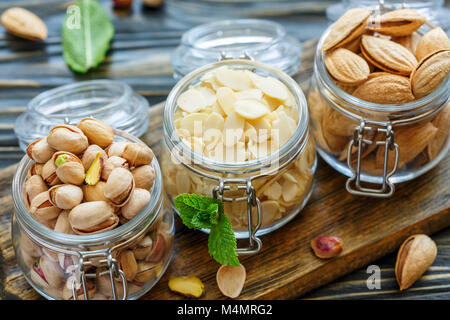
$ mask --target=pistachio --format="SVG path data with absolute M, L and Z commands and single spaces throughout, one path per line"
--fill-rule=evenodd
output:
M 97 145 L 90 145 L 85 151 L 81 159 L 82 163 L 84 167 L 85 171 L 87 171 L 96 157 L 97 157 L 98 152 L 102 154 L 103 164 L 107 161 L 108 157 L 105 150 L 104 150 L 100 147 Z
M 24 201 L 27 207 L 29 208 L 34 197 L 39 194 L 48 190 L 48 188 L 42 177 L 37 175 L 33 175 L 25 182 L 24 189 L 24 197 L 25 195 Z
M 74 233 L 70 224 L 69 218 L 68 218 L 70 211 L 66 210 L 63 210 L 59 215 L 56 221 L 56 223 L 54 227 L 54 231 L 67 234 L 74 234 Z
M 101 148 L 105 148 L 110 145 L 113 141 L 114 137 L 114 133 L 111 127 L 105 123 L 99 120 L 92 118 L 84 118 L 78 123 L 77 127 L 82 130 L 86 137 L 87 137 L 90 144 L 95 144 L 101 147 Z
M 97 275 L 96 280 L 96 285 L 98 293 L 100 293 L 108 298 L 112 298 L 112 287 L 109 275 L 103 275 L 101 276 Z M 120 299 L 122 298 L 124 294 L 123 287 L 120 283 L 116 281 L 115 286 L 116 292 L 116 296 L 119 300 Z
M 47 256 L 43 255 L 35 264 L 32 270 L 37 273 L 38 276 L 50 287 L 56 288 L 60 288 L 64 283 L 64 271 L 60 268 L 59 264 L 47 257 Z
M 46 162 L 42 168 L 42 172 L 41 173 L 42 177 L 46 183 L 50 186 L 53 186 L 61 183 L 61 181 L 58 177 L 56 173 L 56 167 L 52 158 Z
M 120 268 L 125 274 L 128 281 L 132 281 L 135 278 L 138 271 L 138 267 L 136 259 L 134 255 L 133 251 L 128 249 L 121 252 L 118 258 Z
M 106 152 L 109 158 L 110 157 L 115 156 L 122 157 L 125 147 L 127 146 L 129 142 L 125 142 L 121 141 L 122 142 L 114 142 L 109 146 L 105 149 Z
M 410 287 L 415 281 L 419 279 L 422 275 L 433 263 L 437 254 L 437 248 L 435 242 L 425 234 L 417 234 L 411 236 L 403 242 L 398 252 L 395 268 L 395 272 L 398 284 L 399 284 L 400 290 L 404 290 Z
M 84 196 L 85 201 L 87 202 L 98 201 L 102 201 L 109 202 L 109 199 L 105 197 L 104 193 L 105 185 L 106 187 L 106 182 L 102 181 L 100 181 L 96 184 L 91 186 L 92 185 L 83 185 L 82 188 Z
M 136 188 L 140 188 L 144 189 L 149 190 L 151 189 L 154 183 L 155 179 L 155 171 L 151 165 L 143 165 L 138 167 L 131 171 L 132 174 L 134 179 Z
M 77 296 L 77 300 L 85 300 L 84 291 L 83 286 L 77 282 L 75 275 L 71 275 L 73 276 L 68 277 L 63 288 L 62 293 L 62 298 L 65 300 L 73 300 L 73 292 L 72 288 L 73 284 L 73 280 L 75 280 L 75 289 Z M 96 293 L 96 289 L 95 282 L 91 279 L 87 279 L 86 281 L 87 295 L 89 300 L 94 299 L 95 299 Z
M 137 272 L 134 281 L 136 284 L 141 285 L 148 281 L 153 279 L 156 278 L 159 272 L 158 268 L 160 268 L 160 264 L 152 262 L 139 261 L 137 264 Z
M 40 266 L 40 258 L 39 257 L 33 264 L 30 270 L 30 276 L 32 281 L 36 284 L 42 288 L 47 289 L 50 287 Z
M 335 79 L 345 84 L 355 85 L 362 82 L 368 78 L 370 72 L 368 63 L 363 58 L 347 49 L 339 48 L 326 54 L 324 60 L 325 65 L 330 75 Z
M 315 238 L 311 241 L 311 246 L 316 256 L 323 259 L 327 259 L 332 258 L 338 255 L 342 252 L 343 248 L 343 240 L 340 238 L 332 236 L 323 236 Z
M 161 261 L 166 251 L 166 241 L 164 236 L 160 233 L 157 236 L 156 242 L 153 246 L 152 249 L 148 255 L 146 256 L 145 261 L 150 262 L 156 262 Z
M 49 189 L 49 199 L 52 204 L 57 207 L 64 210 L 68 210 L 73 208 L 81 203 L 83 199 L 83 193 L 81 188 L 77 186 L 68 184 L 62 185 L 56 185 Z
M 30 166 L 30 167 L 27 174 L 27 178 L 29 178 L 34 175 L 38 175 L 42 177 L 42 170 L 45 164 L 35 163 Z
M 189 298 L 200 298 L 204 293 L 204 285 L 200 279 L 194 276 L 182 276 L 180 277 L 175 277 L 170 279 L 168 283 L 169 289 L 174 292 L 182 295 Z
M 148 190 L 137 188 L 135 188 L 131 195 L 131 196 L 129 200 L 122 208 L 122 216 L 129 220 L 133 218 L 149 203 L 150 199 L 150 193 Z
M 245 268 L 242 264 L 239 266 L 230 266 L 222 265 L 218 270 L 216 276 L 216 280 L 219 288 L 223 295 L 232 298 L 237 298 L 240 294 L 243 288 L 245 282 L 246 276 L 246 272 Z
M 122 157 L 128 161 L 131 166 L 137 167 L 141 165 L 148 165 L 152 162 L 154 155 L 152 150 L 148 147 L 144 145 L 137 143 L 128 143 L 125 147 Z
M 411 9 L 401 9 L 388 12 L 380 16 L 377 16 L 369 20 L 369 29 L 376 32 L 387 35 L 396 36 L 406 36 L 411 34 L 422 26 L 426 22 L 426 17 L 421 14 L 415 10 Z
M 107 180 L 109 176 L 113 169 L 121 167 L 122 168 L 128 169 L 129 165 L 126 159 L 116 156 L 110 156 L 112 157 L 108 158 L 104 165 L 102 172 L 102 178 L 103 180 Z
M 133 248 L 134 256 L 139 260 L 144 260 L 149 254 L 152 250 L 153 245 L 153 241 L 151 237 L 149 236 L 145 236 L 141 241 L 140 240 L 134 249 Z
M 85 177 L 85 181 L 87 185 L 94 185 L 98 183 L 100 181 L 104 165 L 102 154 L 101 152 L 98 152 L 97 155 L 93 161 L 87 172 Z
M 23 232 L 21 232 L 20 235 L 20 246 L 22 251 L 26 253 L 32 257 L 39 257 L 42 255 L 42 251 L 40 247 L 28 236 Z
M 122 168 L 115 168 L 109 176 L 105 186 L 104 195 L 116 206 L 121 206 L 125 205 L 128 201 L 134 189 L 134 180 L 132 175 L 129 170 Z
M 47 142 L 47 138 L 41 138 L 29 144 L 26 150 L 28 156 L 33 160 L 38 163 L 46 163 L 53 155 L 55 151 L 54 149 L 49 146 Z
M 418 42 L 417 47 L 415 53 L 417 60 L 420 61 L 425 57 L 435 52 L 443 50 L 450 50 L 450 42 L 447 34 L 443 31 L 441 27 L 438 27 L 431 30 L 424 35 Z
M 110 230 L 117 226 L 119 219 L 114 213 L 112 207 L 107 203 L 103 201 L 95 201 L 91 202 L 81 203 L 70 211 L 69 216 L 69 220 L 73 230 L 77 234 L 91 234 L 98 233 Z
M 85 171 L 80 159 L 75 155 L 69 152 L 63 151 L 59 151 L 54 154 L 52 158 L 56 167 L 56 174 L 60 180 L 64 183 L 69 184 L 80 185 L 83 183 L 85 176 Z
M 34 217 L 39 221 L 45 221 L 52 220 L 58 217 L 59 213 L 60 213 L 61 209 L 55 206 L 50 202 L 48 190 L 35 196 L 32 200 L 30 204 L 30 214 Z
M 79 154 L 86 150 L 89 144 L 87 138 L 82 131 L 78 128 L 74 126 L 70 125 L 58 125 L 51 129 L 47 139 L 49 146 L 56 150 L 70 152 L 74 154 Z

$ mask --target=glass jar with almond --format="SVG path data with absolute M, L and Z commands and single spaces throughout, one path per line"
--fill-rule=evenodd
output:
M 357 8 L 349 10 L 327 29 L 319 41 L 315 57 L 314 72 L 308 94 L 308 102 L 311 118 L 311 128 L 320 154 L 327 163 L 340 172 L 350 177 L 345 187 L 351 194 L 379 197 L 390 197 L 394 191 L 394 183 L 411 180 L 433 168 L 447 153 L 449 147 L 450 101 L 450 44 L 447 36 L 442 29 L 431 24 L 415 10 L 403 9 L 380 13 Z
M 49 135 L 30 144 L 27 149 L 27 154 L 22 160 L 14 177 L 12 188 L 14 211 L 12 222 L 12 238 L 18 264 L 29 284 L 43 296 L 50 299 L 136 299 L 150 290 L 162 276 L 172 257 L 172 244 L 174 232 L 172 212 L 164 205 L 161 174 L 159 165 L 150 148 L 137 138 L 119 130 L 114 130 L 101 121 L 91 118 L 84 118 L 76 125 L 58 125 L 51 129 Z
M 238 238 L 260 235 L 273 231 L 291 220 L 305 205 L 311 192 L 316 163 L 315 146 L 309 134 L 308 115 L 305 98 L 299 86 L 286 74 L 265 64 L 244 60 L 229 60 L 207 65 L 198 69 L 181 79 L 168 96 L 164 114 L 164 136 L 165 146 L 161 159 L 165 188 L 170 200 L 181 193 L 194 193 L 223 199 L 225 214 L 229 217 Z

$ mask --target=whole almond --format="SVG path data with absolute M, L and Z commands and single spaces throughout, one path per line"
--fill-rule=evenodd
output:
M 398 10 L 391 11 L 379 16 L 373 17 L 369 22 L 369 29 L 376 32 L 387 35 L 396 36 L 404 36 L 409 35 L 415 31 L 426 22 L 426 18 L 415 10 L 411 9 L 400 9 Z
M 450 103 L 449 101 L 440 113 L 436 117 L 431 123 L 437 128 L 437 132 L 433 140 L 429 144 L 427 148 L 427 154 L 430 161 L 437 157 L 442 150 L 443 150 L 443 146 L 446 142 L 448 138 L 449 134 L 450 126 L 449 128 L 450 120 Z
M 326 54 L 324 60 L 325 65 L 330 75 L 336 80 L 345 84 L 355 85 L 362 82 L 368 78 L 370 72 L 368 63 L 363 58 L 349 50 L 343 48 L 339 48 Z
M 421 38 L 417 32 L 413 32 L 411 35 L 399 37 L 392 37 L 391 40 L 401 45 L 409 50 L 412 54 L 416 54 L 416 50 L 419 42 Z M 417 57 L 416 55 L 417 60 L 419 60 Z
M 398 284 L 399 284 L 400 290 L 404 290 L 410 287 L 414 282 L 420 278 L 433 263 L 437 254 L 437 247 L 434 241 L 426 235 L 422 234 L 417 234 L 411 236 L 403 242 L 398 252 L 395 268 L 395 272 Z
M 450 50 L 442 50 L 430 54 L 421 60 L 411 75 L 411 81 L 412 91 L 415 97 L 419 99 L 431 93 L 441 85 L 441 84 L 446 78 L 450 72 Z
M 372 73 L 369 78 L 354 91 L 352 95 L 360 99 L 371 102 L 381 104 L 400 104 L 410 102 L 414 100 L 409 79 L 405 77 L 387 73 Z
M 0 18 L 0 21 L 3 25 L 10 33 L 23 38 L 31 40 L 46 40 L 48 32 L 45 24 L 38 16 L 31 12 L 25 9 L 17 7 L 13 7 L 5 11 Z
M 356 8 L 348 11 L 337 20 L 332 27 L 330 32 L 327 37 L 324 41 L 322 45 L 322 51 L 326 51 L 340 47 L 350 42 L 358 37 L 364 33 L 366 26 L 370 13 L 368 10 L 360 8 Z
M 361 50 L 365 58 L 374 65 L 379 68 L 388 72 L 401 75 L 409 75 L 416 66 L 417 65 L 417 61 L 414 55 L 407 49 L 401 45 L 390 40 L 368 35 L 362 35 Z
M 434 52 L 447 49 L 450 49 L 450 43 L 449 39 L 444 31 L 439 27 L 433 29 L 428 32 L 418 41 L 417 48 L 415 54 L 418 61 L 420 61 L 425 57 Z

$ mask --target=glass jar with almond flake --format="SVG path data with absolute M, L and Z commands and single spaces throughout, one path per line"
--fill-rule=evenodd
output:
M 309 134 L 308 115 L 305 98 L 299 86 L 287 75 L 267 65 L 247 60 L 227 60 L 205 66 L 185 76 L 173 89 L 166 102 L 164 117 L 164 139 L 166 148 L 161 157 L 165 188 L 170 199 L 182 193 L 194 193 L 217 197 L 223 200 L 225 213 L 229 217 L 238 238 L 260 235 L 275 230 L 289 221 L 304 207 L 310 195 L 316 164 L 315 145 Z
M 379 197 L 390 197 L 394 191 L 394 184 L 413 179 L 428 171 L 440 162 L 449 150 L 450 106 L 450 43 L 447 35 L 442 29 L 428 22 L 424 16 L 414 10 L 406 9 L 380 12 L 363 9 L 351 9 L 329 27 L 319 41 L 315 57 L 314 71 L 308 95 L 308 104 L 311 116 L 311 130 L 316 141 L 319 153 L 328 164 L 349 178 L 345 187 L 351 194 Z

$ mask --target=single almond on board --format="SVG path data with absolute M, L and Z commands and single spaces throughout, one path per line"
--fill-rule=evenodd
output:
M 417 65 L 417 61 L 414 55 L 407 49 L 401 45 L 390 40 L 368 35 L 362 35 L 361 50 L 365 58 L 374 65 L 379 68 L 388 72 L 401 75 L 409 75 L 416 66 Z
M 437 157 L 442 150 L 443 150 L 443 146 L 446 142 L 448 138 L 449 134 L 450 126 L 449 128 L 450 120 L 450 102 L 448 102 L 444 108 L 436 117 L 431 123 L 437 128 L 437 132 L 433 140 L 429 144 L 427 148 L 427 154 L 430 161 Z
M 246 278 L 246 272 L 245 268 L 242 264 L 239 266 L 230 266 L 222 265 L 218 270 L 216 276 L 216 280 L 219 288 L 223 295 L 232 298 L 237 298 L 240 294 L 243 288 Z
M 409 79 L 405 77 L 397 75 L 385 73 L 372 73 L 368 80 L 359 86 L 352 94 L 355 97 L 367 101 L 380 104 L 400 104 L 410 102 L 415 99 L 412 93 Z
M 411 236 L 403 242 L 398 252 L 395 268 L 395 274 L 401 291 L 408 288 L 423 275 L 433 263 L 437 254 L 437 247 L 434 241 L 426 235 L 422 234 L 417 234 Z
M 25 9 L 17 7 L 12 8 L 8 9 L 0 16 L 0 21 L 3 25 L 10 33 L 23 38 L 31 40 L 44 40 L 47 38 L 48 32 L 47 28 L 45 24 L 38 16 L 31 12 Z
M 204 285 L 200 279 L 194 276 L 182 276 L 180 277 L 175 277 L 170 279 L 168 283 L 170 290 L 174 292 L 182 295 L 189 298 L 200 298 L 204 293 Z
M 410 76 L 411 80 L 412 91 L 415 97 L 419 99 L 431 93 L 441 85 L 441 84 L 447 77 L 450 72 L 450 50 L 442 50 L 431 54 L 422 59 Z
M 326 54 L 324 60 L 325 65 L 328 71 L 333 78 L 342 83 L 355 85 L 362 82 L 368 78 L 370 71 L 369 66 L 365 59 L 356 54 L 349 50 L 343 48 L 339 48 Z
M 364 33 L 366 26 L 370 13 L 368 10 L 360 8 L 356 8 L 350 10 L 345 13 L 336 21 L 332 27 L 330 32 L 327 37 L 324 41 L 322 47 L 322 51 L 326 51 L 340 47 L 350 42 L 358 37 Z
M 421 61 L 422 59 L 430 54 L 441 50 L 450 49 L 450 42 L 448 37 L 446 33 L 439 27 L 438 27 L 431 30 L 424 35 L 418 42 L 415 54 L 418 61 Z
M 415 10 L 411 9 L 400 9 L 388 12 L 380 16 L 373 17 L 369 21 L 369 30 L 371 30 L 382 34 L 394 36 L 404 36 L 409 35 L 415 31 L 426 22 L 426 17 L 421 14 Z

